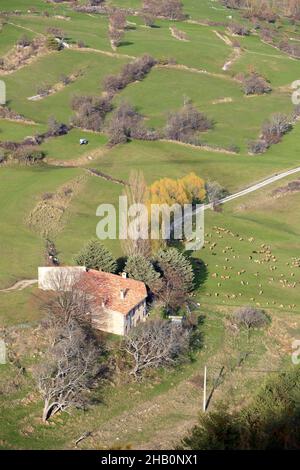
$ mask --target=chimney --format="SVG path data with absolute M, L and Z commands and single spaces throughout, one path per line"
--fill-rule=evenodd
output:
M 120 289 L 120 299 L 123 300 L 125 299 L 125 289 Z
M 126 279 L 127 277 L 127 273 L 126 272 L 122 272 L 121 276 L 122 276 L 123 279 Z

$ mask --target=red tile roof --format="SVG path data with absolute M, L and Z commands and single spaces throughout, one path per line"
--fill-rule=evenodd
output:
M 92 294 L 97 304 L 101 305 L 104 303 L 105 307 L 111 310 L 120 312 L 125 315 L 129 313 L 130 311 L 147 297 L 147 292 L 145 284 L 143 282 L 134 280 L 129 278 L 123 278 L 122 276 L 94 270 L 89 270 L 81 276 L 80 287 Z M 122 289 L 124 293 L 124 299 L 121 298 L 121 293 Z

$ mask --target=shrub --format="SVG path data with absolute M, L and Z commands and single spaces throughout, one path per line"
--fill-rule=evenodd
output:
M 75 96 L 72 100 L 71 105 L 76 114 L 72 119 L 72 124 L 76 126 L 95 131 L 99 131 L 103 128 L 104 121 L 106 114 L 112 110 L 112 106 L 110 98 L 106 98 L 94 96 Z
M 215 203 L 229 195 L 229 192 L 217 182 L 215 181 L 213 182 L 208 182 L 206 185 L 206 192 L 209 203 Z
M 180 141 L 185 142 L 190 142 L 190 140 L 195 134 L 197 132 L 205 131 L 212 128 L 213 124 L 205 115 L 197 110 L 193 105 L 189 103 L 183 106 L 181 110 L 169 114 L 165 130 L 165 134 L 168 139 Z
M 126 17 L 126 11 L 115 8 L 111 13 L 109 17 L 110 27 L 116 30 L 121 30 L 121 31 L 125 29 L 127 24 Z
M 285 41 L 281 41 L 279 45 L 279 49 L 293 57 L 299 59 L 300 57 L 300 45 L 298 44 L 289 43 L 287 40 L 283 40 Z
M 35 164 L 40 162 L 44 159 L 46 155 L 44 151 L 38 150 L 32 146 L 21 146 L 15 150 L 12 155 L 12 158 L 20 163 L 24 163 L 29 165 L 31 164 Z
M 182 9 L 184 4 L 179 0 L 143 0 L 143 4 L 142 13 L 143 17 L 147 19 L 149 17 L 162 17 L 173 20 L 181 20 L 185 18 L 185 16 Z
M 62 84 L 66 86 L 67 85 L 71 83 L 71 78 L 68 76 L 64 74 L 62 74 L 59 79 Z
M 54 117 L 50 117 L 48 121 L 48 131 L 45 133 L 44 137 L 52 137 L 61 136 L 67 134 L 69 130 L 69 128 L 66 124 L 62 123 L 59 123 Z
M 253 72 L 243 78 L 243 85 L 244 91 L 246 95 L 252 95 L 257 94 L 259 95 L 268 93 L 272 91 L 272 87 L 271 89 L 269 82 L 266 79 L 255 72 Z
M 125 82 L 129 83 L 142 80 L 150 71 L 151 69 L 156 63 L 155 59 L 151 55 L 146 54 L 141 57 L 137 59 L 133 62 L 125 65 L 122 71 L 122 75 L 125 81 Z
M 232 23 L 229 27 L 230 32 L 233 34 L 241 36 L 248 36 L 250 33 L 249 29 L 243 25 L 241 24 L 236 23 Z
M 130 63 L 125 65 L 119 75 L 112 75 L 105 78 L 103 85 L 106 92 L 110 94 L 113 94 L 122 89 L 126 87 L 128 84 L 138 80 L 141 80 L 150 72 L 151 68 L 157 63 L 150 55 L 146 54 L 141 57 Z
M 122 102 L 118 107 L 113 114 L 108 127 L 108 132 L 110 139 L 110 144 L 114 145 L 127 142 L 128 139 L 133 138 L 141 140 L 155 140 L 158 138 L 158 134 L 154 130 L 150 130 L 144 127 L 143 120 L 142 116 L 127 102 Z
M 37 87 L 37 94 L 44 97 L 48 95 L 51 89 L 51 86 L 48 84 L 42 84 Z
M 53 27 L 49 27 L 46 32 L 47 32 L 48 35 L 55 37 L 61 40 L 63 40 L 65 36 L 65 34 L 63 30 L 59 28 Z
M 246 306 L 237 310 L 234 315 L 234 321 L 237 326 L 241 328 L 246 328 L 247 330 L 255 328 L 261 328 L 265 326 L 270 322 L 267 316 L 264 311 L 250 306 Z
M 262 128 L 262 134 L 263 138 L 269 145 L 280 142 L 282 136 L 291 131 L 293 126 L 292 125 L 290 117 L 281 113 L 277 113 L 272 115 L 270 119 L 265 122 Z
M 123 78 L 121 74 L 119 75 L 109 75 L 105 77 L 103 83 L 103 87 L 106 92 L 110 94 L 114 94 L 119 91 L 126 87 L 126 85 L 127 85 L 123 79 Z
M 110 28 L 109 31 L 109 37 L 111 44 L 113 48 L 117 48 L 121 43 L 122 37 L 123 39 L 124 32 L 116 29 Z
M 131 130 L 136 127 L 139 126 L 142 119 L 142 117 L 130 104 L 126 102 L 122 102 L 118 107 L 113 114 L 109 125 L 108 132 L 110 139 L 110 144 L 115 144 L 127 141 L 131 136 Z
M 23 47 L 27 47 L 31 45 L 32 43 L 32 41 L 25 35 L 24 35 L 17 41 L 17 45 Z
M 264 140 L 260 139 L 262 140 L 250 141 L 248 144 L 248 149 L 249 153 L 254 154 L 261 154 L 266 152 L 269 147 L 268 143 Z
M 60 41 L 57 41 L 55 37 L 53 36 L 48 36 L 46 40 L 46 47 L 50 50 L 56 51 L 60 51 L 62 49 L 62 45 Z
M 75 257 L 75 261 L 77 265 L 84 266 L 87 268 L 102 271 L 114 273 L 117 268 L 117 264 L 110 251 L 103 246 L 98 240 L 90 240 Z

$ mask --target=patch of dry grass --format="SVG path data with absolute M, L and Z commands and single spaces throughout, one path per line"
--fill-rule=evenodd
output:
M 30 227 L 34 231 L 43 237 L 54 236 L 62 230 L 64 225 L 63 218 L 70 203 L 75 196 L 82 190 L 87 179 L 87 175 L 81 175 L 61 187 L 54 193 L 45 193 L 27 217 L 25 221 L 26 225 Z

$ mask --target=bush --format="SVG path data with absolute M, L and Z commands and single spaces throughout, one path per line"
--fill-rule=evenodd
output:
M 12 155 L 12 158 L 20 163 L 24 163 L 29 165 L 39 163 L 44 159 L 46 155 L 44 151 L 38 150 L 32 146 L 21 146 L 15 150 Z
M 110 27 L 109 32 L 109 37 L 111 44 L 113 48 L 117 48 L 121 43 L 122 37 L 123 39 L 124 32 Z
M 208 182 L 206 185 L 206 192 L 209 203 L 217 203 L 219 200 L 224 198 L 229 195 L 229 192 L 217 182 Z
M 76 126 L 95 131 L 100 131 L 103 127 L 104 121 L 106 114 L 112 110 L 112 106 L 110 98 L 106 98 L 94 96 L 75 96 L 72 101 L 71 105 L 76 114 L 72 119 L 72 124 Z
M 268 143 L 264 140 L 258 140 L 254 141 L 250 141 L 248 144 L 248 149 L 249 153 L 256 155 L 257 154 L 262 154 L 266 152 L 269 147 Z
M 32 41 L 25 35 L 24 35 L 17 41 L 17 45 L 23 47 L 27 47 L 31 45 L 32 43 Z
M 64 74 L 62 74 L 59 79 L 62 84 L 66 86 L 67 85 L 71 83 L 71 78 L 68 76 Z
M 179 0 L 143 0 L 142 16 L 146 19 L 156 17 L 161 17 L 173 20 L 181 20 L 185 18 L 185 16 L 182 9 L 184 4 Z
M 122 102 L 118 107 L 113 114 L 108 128 L 108 132 L 110 139 L 110 143 L 114 145 L 119 143 L 126 142 L 131 136 L 131 130 L 141 124 L 142 116 L 138 113 L 135 110 L 130 104 L 126 102 Z
M 240 328 L 246 328 L 247 330 L 255 328 L 261 328 L 265 326 L 270 322 L 267 316 L 264 312 L 265 311 L 250 306 L 246 306 L 237 310 L 234 315 L 234 321 L 236 325 Z
M 50 93 L 51 87 L 49 84 L 45 84 L 45 83 L 43 84 L 38 86 L 37 89 L 37 94 L 41 96 L 41 97 L 45 97 L 46 96 Z
M 248 36 L 250 33 L 249 29 L 243 25 L 241 24 L 236 23 L 232 23 L 229 27 L 230 32 L 233 34 L 241 36 Z
M 110 139 L 110 144 L 114 145 L 127 142 L 131 138 L 142 140 L 155 140 L 158 138 L 158 134 L 154 130 L 150 130 L 144 127 L 143 120 L 142 116 L 127 102 L 122 102 L 113 114 L 109 124 L 108 131 Z
M 291 121 L 290 117 L 281 113 L 277 113 L 272 115 L 270 119 L 264 123 L 262 130 L 262 134 L 263 138 L 267 143 L 268 145 L 275 144 L 281 141 L 282 136 L 286 134 L 291 131 L 293 127 Z
M 55 37 L 53 36 L 48 36 L 46 40 L 46 47 L 50 50 L 56 51 L 60 51 L 62 49 L 62 45 L 60 41 L 57 41 Z
M 255 72 L 252 72 L 252 73 L 244 77 L 243 82 L 244 91 L 246 95 L 252 95 L 257 94 L 259 95 L 268 93 L 272 91 L 272 89 L 270 85 L 266 79 Z
M 55 37 L 61 40 L 63 40 L 65 36 L 65 34 L 63 30 L 59 28 L 53 27 L 49 27 L 46 32 L 47 32 L 48 35 Z
M 54 117 L 50 117 L 48 121 L 48 128 L 47 132 L 44 135 L 45 138 L 52 137 L 61 136 L 66 134 L 69 132 L 69 128 L 66 124 L 62 123 L 59 123 Z
M 146 54 L 141 57 L 130 63 L 125 65 L 119 75 L 111 75 L 105 78 L 103 83 L 104 89 L 108 94 L 113 94 L 125 88 L 128 84 L 138 80 L 142 80 L 150 71 L 151 69 L 156 63 L 155 59 L 149 55 Z
M 179 141 L 186 142 L 190 142 L 197 132 L 205 131 L 213 127 L 212 121 L 208 119 L 205 115 L 197 110 L 192 104 L 188 103 L 180 110 L 169 114 L 165 131 L 166 138 Z
M 117 270 L 117 265 L 116 261 L 109 250 L 104 247 L 98 240 L 90 240 L 74 258 L 77 265 L 84 266 L 89 269 L 96 269 L 94 270 L 109 272 L 113 273 Z
M 126 18 L 126 14 L 124 10 L 122 10 L 115 8 L 111 13 L 109 17 L 110 28 L 114 29 L 115 30 L 123 31 L 126 27 L 127 23 Z

